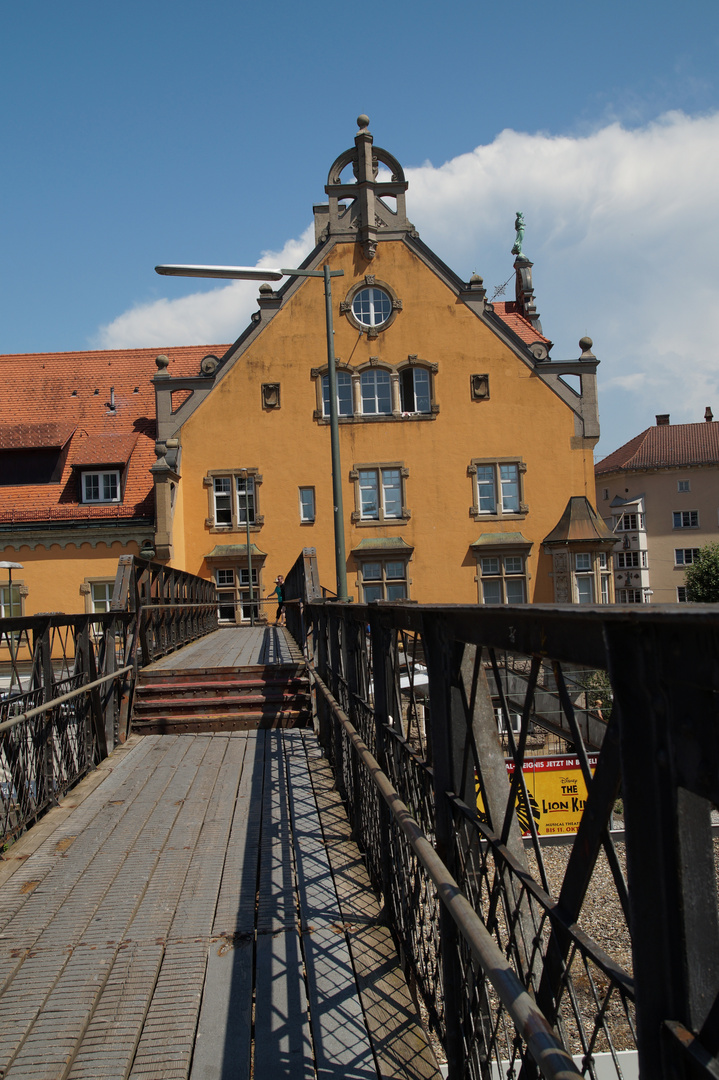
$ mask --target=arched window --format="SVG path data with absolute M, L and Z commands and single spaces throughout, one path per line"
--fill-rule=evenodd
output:
M 403 368 L 400 374 L 400 387 L 401 407 L 402 413 L 431 413 L 431 394 L 430 373 L 426 368 L 416 367 Z
M 350 373 L 345 371 L 336 371 L 338 416 L 353 416 L 352 399 L 352 383 Z M 324 375 L 322 379 L 323 407 L 323 416 L 328 417 L 330 412 L 329 379 L 328 375 Z
M 373 368 L 362 372 L 360 381 L 361 389 L 362 415 L 390 415 L 392 411 L 390 376 L 389 372 L 383 369 Z

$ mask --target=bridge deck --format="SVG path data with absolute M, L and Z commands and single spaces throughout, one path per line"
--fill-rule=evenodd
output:
M 302 662 L 303 656 L 292 638 L 284 627 L 259 626 L 255 627 L 229 627 L 221 628 L 143 668 L 145 672 L 229 668 L 297 663 Z
M 7 1080 L 128 1080 L 200 1080 L 308 1078 L 438 1077 L 438 1072 L 418 1021 L 356 848 L 349 844 L 347 822 L 313 735 L 297 729 L 188 736 L 134 736 L 14 847 L 0 864 L 0 1074 Z

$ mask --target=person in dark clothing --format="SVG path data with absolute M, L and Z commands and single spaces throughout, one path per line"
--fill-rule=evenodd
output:
M 285 625 L 284 589 L 284 578 L 280 574 L 275 580 L 275 588 L 269 595 L 276 595 L 278 603 L 276 615 L 275 625 Z

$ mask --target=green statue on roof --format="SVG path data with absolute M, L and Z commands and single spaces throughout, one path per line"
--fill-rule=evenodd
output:
M 522 247 L 525 229 L 525 223 L 523 213 L 519 211 L 516 212 L 515 225 L 516 237 L 514 245 L 510 253 L 517 256 L 523 256 Z

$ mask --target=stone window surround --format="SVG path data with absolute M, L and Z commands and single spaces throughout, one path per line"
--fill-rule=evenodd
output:
M 522 519 L 530 511 L 524 499 L 524 478 L 527 468 L 523 460 L 518 457 L 502 457 L 496 458 L 484 457 L 482 458 L 473 458 L 467 468 L 467 475 L 472 479 L 472 505 L 469 510 L 469 516 L 478 521 Z M 501 506 L 501 486 L 499 466 L 504 464 L 513 464 L 517 466 L 517 470 L 519 493 L 519 510 L 504 512 Z M 477 481 L 477 466 L 493 466 L 495 470 L 495 487 L 497 508 L 495 513 L 488 513 L 480 511 Z
M 351 523 L 357 527 L 363 528 L 367 527 L 372 528 L 392 526 L 404 526 L 409 520 L 412 512 L 407 509 L 406 498 L 406 481 L 410 472 L 403 462 L 376 462 L 355 463 L 349 474 L 349 479 L 353 482 L 354 490 L 355 508 L 351 515 Z M 378 474 L 385 469 L 399 469 L 401 492 L 401 516 L 396 518 L 385 518 L 382 511 L 380 490 L 381 486 L 381 476 L 378 476 L 378 489 L 379 515 L 377 519 L 368 519 L 361 516 L 360 470 L 375 470 Z
M 255 519 L 249 526 L 251 532 L 258 532 L 264 524 L 264 516 L 258 512 L 260 503 L 259 498 L 259 488 L 264 479 L 257 468 L 249 467 L 248 468 L 220 469 L 209 470 L 203 480 L 203 485 L 208 491 L 208 516 L 205 520 L 205 527 L 212 533 L 218 533 L 225 534 L 239 532 L 246 534 L 247 528 L 246 524 L 239 522 L 237 514 L 237 497 L 236 478 L 252 477 L 254 481 Z M 230 478 L 232 494 L 231 504 L 232 524 L 228 525 L 215 525 L 214 484 L 214 478 Z
M 409 574 L 409 565 L 413 557 L 408 551 L 400 553 L 393 551 L 386 551 L 378 549 L 376 552 L 367 550 L 363 552 L 361 556 L 355 555 L 356 568 L 356 586 L 358 590 L 358 595 L 362 598 L 359 602 L 364 602 L 364 585 L 375 586 L 380 583 L 385 594 L 388 583 L 404 583 L 406 595 L 405 599 L 409 600 L 412 580 Z M 372 579 L 366 582 L 363 577 L 362 570 L 363 563 L 379 563 L 381 567 L 381 579 Z M 386 578 L 386 565 L 391 562 L 404 563 L 405 573 L 403 578 Z
M 13 578 L 12 583 L 12 589 L 13 593 L 17 591 L 20 601 L 20 617 L 25 616 L 25 600 L 29 593 L 29 588 L 22 579 Z M 10 606 L 12 606 L 12 596 L 9 592 L 9 583 L 6 579 L 4 582 L 0 582 L 3 598 L 7 593 Z M 5 615 L 6 619 L 11 616 Z
M 360 332 L 366 334 L 369 339 L 377 338 L 378 334 L 383 332 L 391 326 L 403 305 L 401 300 L 389 284 L 377 278 L 373 275 L 365 275 L 363 279 L 352 285 L 339 305 L 341 315 L 345 315 L 352 326 Z M 353 313 L 352 307 L 355 296 L 365 288 L 376 288 L 386 292 L 390 299 L 392 308 L 389 318 L 379 326 L 371 327 L 359 321 Z
M 85 610 L 89 615 L 94 613 L 92 590 L 92 585 L 109 584 L 114 588 L 115 579 L 104 576 L 85 577 L 80 587 L 80 592 L 84 598 Z M 112 589 L 109 594 L 112 595 Z
M 223 558 L 212 563 L 212 575 L 218 596 L 218 609 L 230 606 L 226 598 L 231 593 L 233 598 L 231 602 L 234 607 L 235 615 L 234 620 L 222 619 L 222 625 L 232 624 L 233 620 L 236 625 L 250 625 L 250 617 L 244 618 L 244 605 L 249 606 L 249 576 L 247 560 Z M 265 623 L 266 613 L 261 603 L 262 593 L 262 575 L 264 568 L 264 558 L 258 562 L 253 556 L 252 567 L 253 585 L 255 592 L 256 623 Z M 230 571 L 234 577 L 231 583 L 220 585 L 218 581 L 219 571 Z M 242 583 L 242 570 L 247 574 L 247 583 Z M 220 598 L 220 592 L 224 597 L 224 603 Z
M 394 365 L 374 357 L 355 367 L 336 358 L 336 370 L 349 373 L 352 378 L 352 416 L 338 416 L 339 424 L 360 423 L 423 421 L 434 420 L 440 411 L 435 396 L 435 376 L 438 371 L 438 364 L 421 359 L 415 354 L 409 354 L 406 359 Z M 363 371 L 378 368 L 389 372 L 392 410 L 390 414 L 362 414 L 361 377 Z M 412 367 L 422 368 L 428 372 L 430 384 L 430 411 L 426 413 L 402 413 L 400 386 L 401 372 Z M 312 417 L 320 424 L 329 425 L 330 417 L 323 414 L 323 379 L 328 373 L 328 364 L 318 368 L 311 369 L 311 376 L 315 382 L 316 398 L 316 406 Z

